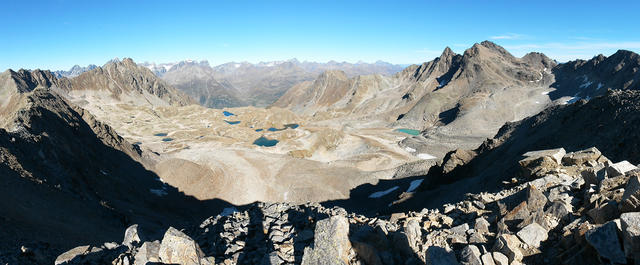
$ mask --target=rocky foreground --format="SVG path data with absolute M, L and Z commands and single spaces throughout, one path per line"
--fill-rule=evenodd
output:
M 520 162 L 521 172 L 510 181 L 504 183 L 504 189 L 497 193 L 468 194 L 466 200 L 444 205 L 439 209 L 424 209 L 419 212 L 395 213 L 389 216 L 367 217 L 347 212 L 341 208 L 326 208 L 318 204 L 297 205 L 256 203 L 241 211 L 229 208 L 224 214 L 208 218 L 198 226 L 181 231 L 170 227 L 161 238 L 150 238 L 134 225 L 127 229 L 122 243 L 105 243 L 100 246 L 79 246 L 59 255 L 54 264 L 319 264 L 472 264 L 476 265 L 537 264 L 631 264 L 640 262 L 640 169 L 626 161 L 614 163 L 605 157 L 595 148 L 569 153 L 561 149 L 528 152 Z M 26 262 L 37 258 L 37 249 L 23 249 L 23 254 L 14 261 Z

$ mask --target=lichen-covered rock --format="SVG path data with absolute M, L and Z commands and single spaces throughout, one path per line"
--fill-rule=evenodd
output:
M 480 250 L 476 246 L 472 245 L 466 245 L 461 252 L 460 257 L 460 263 L 463 265 L 482 265 L 481 254 Z
M 56 265 L 68 263 L 78 256 L 86 254 L 89 250 L 90 248 L 89 244 L 84 246 L 79 246 L 67 251 L 63 253 L 57 257 L 54 263 Z
M 138 226 L 139 225 L 135 224 L 130 226 L 125 230 L 124 238 L 122 244 L 130 248 L 131 248 L 136 244 L 140 243 L 141 241 L 140 237 L 138 233 Z
M 586 239 L 589 244 L 594 247 L 600 256 L 605 258 L 613 262 L 622 264 L 626 263 L 625 254 L 622 250 L 617 234 L 617 225 L 613 222 L 609 222 L 595 229 L 589 230 L 586 234 Z
M 590 161 L 595 162 L 601 157 L 601 152 L 597 148 L 593 147 L 588 149 L 570 153 L 568 153 L 563 157 L 562 162 L 568 165 L 583 165 Z
M 508 234 L 502 234 L 497 238 L 493 249 L 502 253 L 509 258 L 509 263 L 513 263 L 514 261 L 519 262 L 522 260 L 523 256 L 521 246 L 522 242 L 514 235 Z
M 628 172 L 636 169 L 638 168 L 626 160 L 610 165 L 607 169 L 607 175 L 610 177 L 614 177 L 622 175 L 624 175 Z
M 562 161 L 562 159 L 566 153 L 565 148 L 556 148 L 558 149 L 553 149 L 534 151 L 529 151 L 522 155 L 526 157 L 518 162 L 522 167 L 526 167 L 534 161 L 542 157 L 550 157 L 551 161 L 555 162 L 555 166 L 559 165 Z
M 160 262 L 159 252 L 160 246 L 160 242 L 156 241 L 150 242 L 144 242 L 138 250 L 134 258 L 134 265 L 144 265 L 148 262 Z
M 629 212 L 640 211 L 640 175 L 634 173 L 629 179 L 624 191 L 621 201 L 620 210 L 623 212 Z
M 184 233 L 172 227 L 170 227 L 165 233 L 159 248 L 159 257 L 163 263 L 170 263 L 199 265 L 201 259 L 205 256 L 196 242 Z
M 334 216 L 317 222 L 315 232 L 313 247 L 306 248 L 302 259 L 302 264 L 308 265 L 341 264 L 349 264 L 349 253 L 352 247 L 348 237 L 349 233 L 349 224 L 347 219 L 343 216 Z
M 536 248 L 539 247 L 541 242 L 547 240 L 548 236 L 547 230 L 537 223 L 534 222 L 526 226 L 521 230 L 517 233 L 518 239 L 519 238 L 525 243 L 529 246 Z
M 623 213 L 620 218 L 624 250 L 626 257 L 635 259 L 636 261 L 640 261 L 640 212 L 631 212 L 629 213 Z

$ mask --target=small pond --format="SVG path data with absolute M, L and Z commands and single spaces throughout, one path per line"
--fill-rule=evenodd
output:
M 239 124 L 241 121 L 230 121 L 224 120 L 225 122 L 231 125 Z
M 223 115 L 227 117 L 229 116 L 233 116 L 236 114 L 227 111 L 223 111 Z
M 163 138 L 162 141 L 164 142 L 168 142 L 173 141 L 173 138 L 170 138 L 166 137 L 168 138 Z
M 268 131 L 272 132 L 281 131 L 291 128 L 291 129 L 295 129 L 299 127 L 299 124 L 286 124 L 285 123 L 284 128 L 279 129 L 274 127 L 268 128 Z
M 263 131 L 263 129 L 257 129 L 254 131 L 259 132 Z
M 154 135 L 154 136 L 158 136 L 163 137 L 169 135 L 166 133 L 157 133 L 155 134 Z
M 400 129 L 393 130 L 395 131 L 405 133 L 411 135 L 418 135 L 420 134 L 420 130 L 417 130 L 411 129 L 402 128 Z
M 253 143 L 255 145 L 267 147 L 271 147 L 275 146 L 278 142 L 278 140 L 273 139 L 269 139 L 263 136 L 259 137 L 261 138 L 256 139 Z

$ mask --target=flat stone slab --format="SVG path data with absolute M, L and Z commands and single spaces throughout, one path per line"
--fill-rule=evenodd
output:
M 558 164 L 562 163 L 562 159 L 566 153 L 565 149 L 563 148 L 559 148 L 557 149 L 552 149 L 533 151 L 526 152 L 526 153 L 522 155 L 527 158 L 520 160 L 523 161 L 532 161 L 541 157 L 547 156 L 551 158 Z

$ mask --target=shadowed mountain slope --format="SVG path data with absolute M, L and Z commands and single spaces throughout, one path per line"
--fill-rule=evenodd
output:
M 142 163 L 145 159 L 141 150 L 122 138 L 110 127 L 98 121 L 86 111 L 68 104 L 61 96 L 46 87 L 39 87 L 33 90 L 27 89 L 13 96 L 14 106 L 2 110 L 9 121 L 5 127 L 0 129 L 0 177 L 3 183 L 0 188 L 1 235 L 0 253 L 18 253 L 21 245 L 46 244 L 45 260 L 40 262 L 47 263 L 62 249 L 81 243 L 92 243 L 106 240 L 119 241 L 125 228 L 132 223 L 143 223 L 147 226 L 161 228 L 170 224 L 177 225 L 199 219 L 198 214 L 202 209 L 216 209 L 206 205 L 224 205 L 213 201 L 200 202 L 179 192 L 174 188 L 165 184 L 153 173 L 145 169 Z M 10 88 L 2 87 L 3 92 Z

